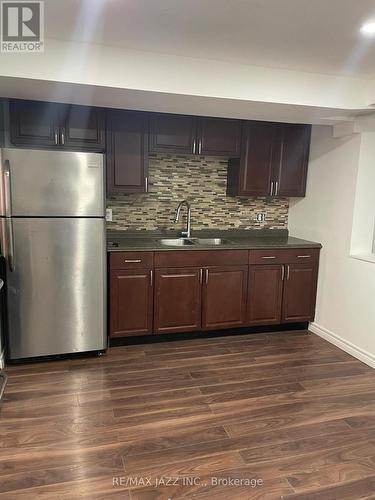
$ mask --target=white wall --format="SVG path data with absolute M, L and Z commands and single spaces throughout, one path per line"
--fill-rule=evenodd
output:
M 375 180 L 375 132 L 374 131 L 361 133 L 361 143 L 356 191 L 356 195 L 354 208 L 353 229 L 351 241 L 351 254 L 363 258 L 373 260 L 375 265 L 375 255 L 373 252 L 373 242 L 375 223 L 375 198 L 374 194 Z
M 316 126 L 313 130 L 306 199 L 292 200 L 290 209 L 289 226 L 291 235 L 320 242 L 323 246 L 321 256 L 315 324 L 311 324 L 311 330 L 337 345 L 375 368 L 375 263 L 357 260 L 350 257 L 350 250 L 357 178 L 361 148 L 361 134 L 338 139 L 332 137 L 331 127 Z

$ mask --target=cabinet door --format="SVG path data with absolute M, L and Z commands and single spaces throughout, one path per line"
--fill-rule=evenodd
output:
M 107 191 L 110 193 L 128 193 L 145 192 L 147 189 L 147 171 L 148 165 L 147 142 L 147 114 L 140 112 L 134 112 L 118 110 L 110 110 L 107 116 L 108 131 L 107 144 Z
M 306 184 L 310 145 L 311 133 L 311 125 L 289 124 L 282 124 L 278 126 L 278 145 L 275 157 L 275 182 L 278 182 L 277 191 L 276 195 L 282 197 L 304 197 L 306 190 Z
M 235 120 L 211 118 L 199 118 L 198 135 L 197 153 L 203 155 L 235 157 L 239 157 L 240 153 L 241 131 L 241 123 L 239 120 Z
M 61 145 L 68 149 L 72 149 L 96 151 L 104 151 L 105 147 L 105 117 L 104 110 L 92 107 L 72 105 L 73 106 L 65 106 L 61 111 L 61 120 L 60 139 Z
M 59 142 L 59 104 L 29 101 L 11 101 L 9 106 L 10 120 L 10 140 L 13 145 L 20 146 L 51 147 L 56 147 Z
M 261 122 L 245 122 L 243 130 L 240 159 L 234 159 L 229 161 L 228 172 L 228 180 L 227 193 L 233 196 L 237 195 L 254 196 L 269 196 L 271 193 L 271 186 L 273 170 L 273 152 L 275 131 L 275 127 L 273 123 Z
M 247 311 L 248 309 L 248 323 L 252 325 L 273 324 L 281 324 L 282 291 L 283 293 L 283 266 L 279 265 L 260 265 L 258 266 L 250 266 L 249 271 L 248 294 Z
M 195 331 L 200 329 L 201 325 L 201 270 L 198 268 L 171 268 L 167 269 L 159 269 L 155 271 L 155 304 L 154 327 L 155 333 L 169 333 Z
M 152 280 L 152 271 L 148 269 L 141 269 L 139 270 L 112 270 L 110 276 L 110 337 L 116 337 L 152 334 L 153 285 Z
M 202 303 L 202 329 L 207 330 L 236 327 L 244 326 L 246 323 L 246 304 L 247 286 L 248 266 L 224 266 L 204 269 L 204 281 Z
M 179 115 L 161 114 L 150 114 L 150 142 L 149 146 L 151 152 L 166 152 L 186 154 L 190 154 L 195 152 L 196 142 L 196 121 L 195 117 Z
M 317 264 L 290 264 L 285 266 L 286 270 L 286 276 L 284 282 L 283 302 L 282 313 L 282 322 L 288 322 L 310 321 L 314 320 L 316 296 L 318 269 Z

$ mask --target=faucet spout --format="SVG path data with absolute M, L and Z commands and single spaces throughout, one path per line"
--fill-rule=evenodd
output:
M 191 236 L 191 207 L 190 203 L 186 200 L 182 200 L 178 205 L 176 211 L 175 223 L 177 223 L 179 219 L 181 208 L 186 205 L 187 211 L 187 224 L 186 231 L 182 231 L 181 233 L 182 237 L 190 238 Z

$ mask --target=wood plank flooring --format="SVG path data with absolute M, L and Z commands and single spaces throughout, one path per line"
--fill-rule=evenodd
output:
M 116 499 L 135 500 L 200 499 L 229 500 L 266 499 L 375 499 L 375 371 L 316 336 L 305 331 L 188 340 L 112 348 L 105 357 L 57 361 L 7 367 L 9 379 L 4 402 L 0 405 L 0 499 Z

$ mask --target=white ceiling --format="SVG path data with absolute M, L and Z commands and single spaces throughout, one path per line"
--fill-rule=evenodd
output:
M 366 38 L 358 32 L 364 22 L 375 19 L 375 0 L 63 0 L 46 0 L 46 38 L 91 42 L 104 45 L 226 61 L 320 73 L 366 77 L 375 77 L 375 38 Z

